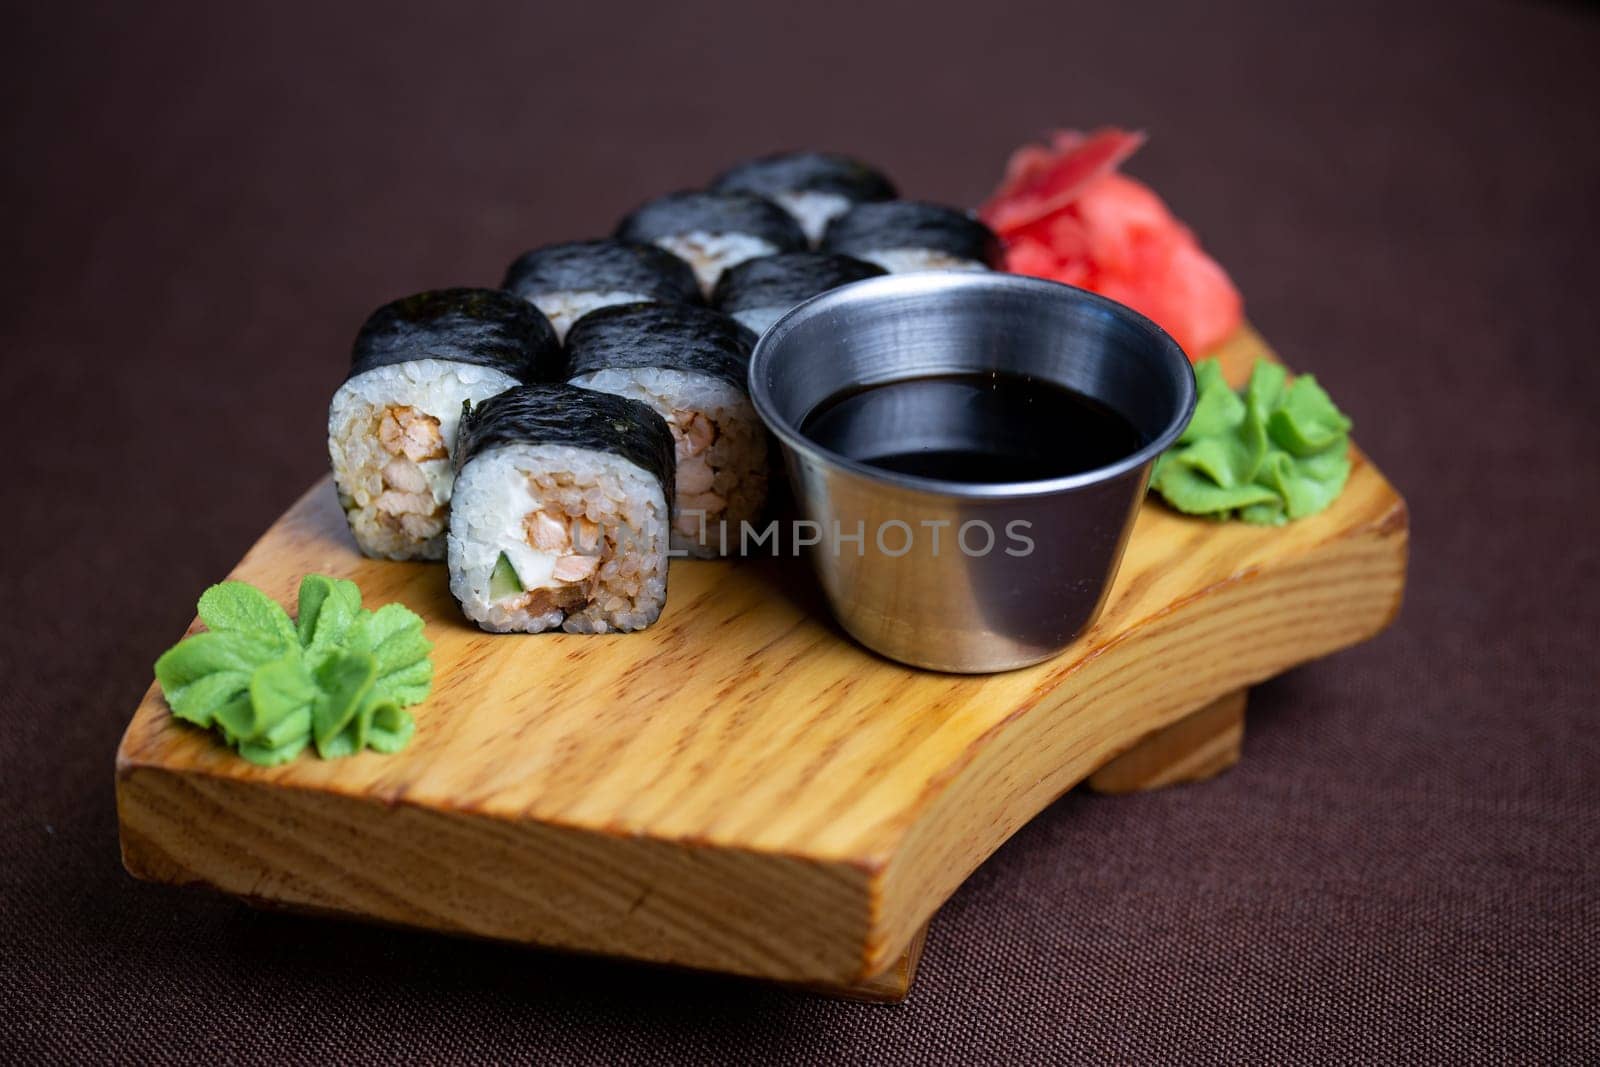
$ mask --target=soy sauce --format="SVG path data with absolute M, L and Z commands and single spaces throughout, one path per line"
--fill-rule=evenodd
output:
M 1000 483 L 1042 480 L 1086 472 L 1116 462 L 1141 448 L 1147 439 L 1125 417 L 1102 402 L 1061 385 L 1004 371 L 930 376 L 857 387 L 834 394 L 815 407 L 801 423 L 801 432 L 822 447 L 871 466 L 906 475 L 971 483 Z

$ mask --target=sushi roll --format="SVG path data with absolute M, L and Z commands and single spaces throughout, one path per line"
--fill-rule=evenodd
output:
M 715 178 L 710 187 L 715 192 L 749 192 L 767 197 L 785 209 L 798 221 L 813 247 L 820 241 L 829 222 L 849 210 L 854 204 L 892 200 L 898 194 L 887 176 L 860 162 L 842 155 L 814 152 L 791 152 L 752 160 L 734 167 Z
M 663 420 L 645 404 L 604 393 L 548 384 L 514 388 L 474 407 L 461 423 L 456 484 L 448 537 L 448 568 L 451 591 L 466 616 L 487 631 L 541 632 L 558 628 L 571 633 L 627 632 L 647 627 L 658 618 L 666 596 L 670 507 L 673 491 L 673 438 Z
M 906 201 L 860 204 L 830 223 L 821 245 L 824 250 L 853 256 L 878 264 L 891 273 L 939 269 L 984 270 L 996 266 L 1000 260 L 1000 244 L 994 233 L 980 221 L 959 210 L 938 205 Z
M 615 306 L 591 313 L 572 328 L 566 348 L 566 379 L 570 385 L 617 394 L 647 403 L 664 418 L 672 433 L 676 463 L 676 492 L 671 544 L 675 550 L 710 558 L 738 549 L 742 521 L 756 519 L 765 503 L 767 487 L 767 437 L 747 395 L 747 362 L 757 337 L 745 327 L 709 309 L 678 305 L 635 304 Z
M 652 301 L 666 303 L 699 303 L 701 298 L 697 276 L 684 260 L 657 245 L 609 240 L 594 240 L 554 244 L 526 253 L 510 265 L 501 287 L 529 301 L 548 317 L 559 338 L 563 339 L 574 321 L 593 310 L 615 304 Z
M 812 297 L 839 286 L 886 273 L 882 267 L 849 256 L 817 252 L 795 252 L 749 260 L 725 272 L 713 293 L 712 305 L 759 335 L 791 308 Z
M 650 201 L 623 218 L 614 235 L 619 240 L 656 244 L 684 260 L 694 269 L 703 294 L 708 296 L 723 270 L 755 257 L 807 248 L 805 235 L 798 224 L 785 210 L 769 200 L 749 192 L 678 192 Z
M 366 321 L 354 342 L 350 371 L 329 405 L 328 445 L 338 497 L 359 548 L 367 556 L 400 560 L 443 559 L 453 477 L 451 460 L 463 403 L 481 401 L 522 383 L 549 376 L 559 359 L 559 344 L 551 325 L 535 307 L 505 292 L 483 289 L 448 289 L 420 293 L 383 306 Z

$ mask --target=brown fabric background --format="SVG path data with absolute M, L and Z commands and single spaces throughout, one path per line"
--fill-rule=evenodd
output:
M 391 4 L 8 5 L 0 70 L 6 104 L 2 408 L 7 414 L 0 760 L 0 1059 L 749 1061 L 1589 1061 L 1600 1059 L 1600 744 L 1596 738 L 1600 572 L 1596 251 L 1600 26 L 1591 9 L 1547 4 L 1295 9 L 1296 5 L 973 5 L 484 5 L 426 12 Z M 1214 783 L 1123 800 L 1068 794 L 1007 844 L 937 916 L 914 996 L 896 1008 L 830 1002 L 735 981 L 250 911 L 212 896 L 134 882 L 119 867 L 112 754 L 154 658 L 189 621 L 194 599 L 323 468 L 322 415 L 361 317 L 382 300 L 430 285 L 491 282 L 524 246 L 599 232 L 646 195 L 700 181 L 726 161 L 782 146 L 830 146 L 878 160 L 913 195 L 971 205 L 990 188 L 1010 147 L 1053 123 L 1145 127 L 1153 138 L 1130 168 L 1161 191 L 1240 282 L 1253 319 L 1293 364 L 1316 372 L 1356 417 L 1360 441 L 1409 497 L 1415 528 L 1411 594 L 1397 626 L 1373 643 L 1295 672 L 1256 691 L 1243 764 Z

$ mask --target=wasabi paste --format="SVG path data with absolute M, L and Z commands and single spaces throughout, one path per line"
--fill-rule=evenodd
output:
M 1150 487 L 1180 512 L 1275 526 L 1325 510 L 1342 491 L 1350 473 L 1349 444 L 1350 421 L 1309 374 L 1288 383 L 1284 367 L 1258 359 L 1245 389 L 1239 394 L 1229 387 L 1215 358 L 1194 365 L 1199 397 L 1193 417 L 1177 443 L 1157 460 Z
M 293 622 L 279 604 L 248 583 L 229 581 L 211 587 L 199 598 L 198 615 L 208 629 L 184 639 L 157 660 L 154 673 L 174 716 L 203 728 L 214 728 L 246 760 L 268 766 L 287 762 L 312 743 L 323 758 L 351 755 L 368 748 L 387 753 L 403 749 L 413 733 L 414 721 L 405 708 L 429 696 L 434 670 L 421 619 L 399 603 L 371 611 L 362 608 L 359 588 L 352 582 L 308 574 L 299 587 L 298 619 Z

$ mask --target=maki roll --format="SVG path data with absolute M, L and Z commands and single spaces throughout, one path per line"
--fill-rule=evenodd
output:
M 635 304 L 615 306 L 591 313 L 572 328 L 566 348 L 566 379 L 571 385 L 625 396 L 648 404 L 665 419 L 673 439 L 676 468 L 676 493 L 671 542 L 676 550 L 703 557 L 722 555 L 738 546 L 741 521 L 757 518 L 765 502 L 767 486 L 767 436 L 747 396 L 747 362 L 756 338 L 747 328 L 709 309 L 679 305 Z
M 685 261 L 657 245 L 613 240 L 594 240 L 554 244 L 526 253 L 510 265 L 501 287 L 529 301 L 548 317 L 558 337 L 563 339 L 573 322 L 589 312 L 610 305 L 635 302 L 698 303 L 701 298 L 697 277 Z
M 511 389 L 474 407 L 461 423 L 455 492 L 448 537 L 449 585 L 464 614 L 486 631 L 598 633 L 640 630 L 657 620 L 665 599 L 668 565 L 668 529 L 673 488 L 673 439 L 662 419 L 646 405 L 621 397 L 560 385 L 535 385 Z
M 849 256 L 817 252 L 794 252 L 750 260 L 725 272 L 713 293 L 712 302 L 715 307 L 758 334 L 763 332 L 791 308 L 812 297 L 839 286 L 886 273 L 882 267 Z
M 784 208 L 798 221 L 813 246 L 819 242 L 829 222 L 849 210 L 854 204 L 892 200 L 898 193 L 887 177 L 861 162 L 842 155 L 814 152 L 793 152 L 769 156 L 739 164 L 717 177 L 709 187 L 716 192 L 743 191 L 765 196 Z
M 619 240 L 655 244 L 684 259 L 694 270 L 703 293 L 708 296 L 723 270 L 751 258 L 807 248 L 807 241 L 799 225 L 786 211 L 771 201 L 749 192 L 680 192 L 654 199 L 623 218 L 614 235 Z
M 505 292 L 482 289 L 448 289 L 420 293 L 383 306 L 366 321 L 354 342 L 350 372 L 332 399 L 329 410 L 328 445 L 338 495 L 358 547 L 368 556 L 401 560 L 443 559 L 452 486 L 452 456 L 463 403 L 481 401 L 517 385 L 547 376 L 559 358 L 559 344 L 551 325 L 535 307 Z
M 984 223 L 957 209 L 918 202 L 896 201 L 858 205 L 829 224 L 822 243 L 823 250 L 851 255 L 878 264 L 891 273 L 938 269 L 984 270 L 995 266 L 1000 262 L 1000 242 Z

